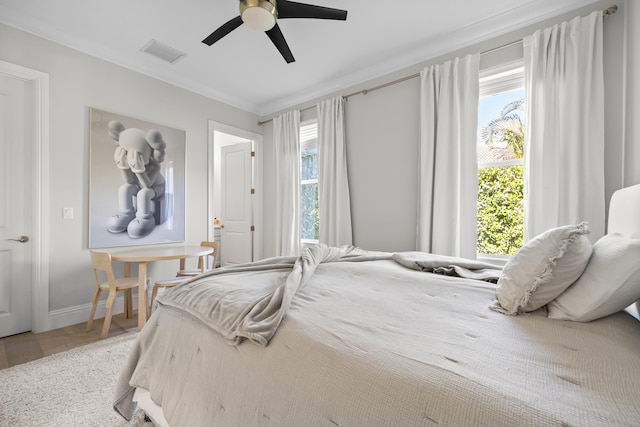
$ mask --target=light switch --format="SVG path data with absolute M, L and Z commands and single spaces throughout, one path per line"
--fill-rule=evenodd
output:
M 64 208 L 63 209 L 63 219 L 73 219 L 74 214 L 73 209 L 72 207 L 66 207 Z

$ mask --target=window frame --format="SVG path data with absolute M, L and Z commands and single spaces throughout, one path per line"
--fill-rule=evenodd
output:
M 302 153 L 305 149 L 314 148 L 318 149 L 317 138 L 318 123 L 317 119 L 312 119 L 310 120 L 306 120 L 300 123 L 300 150 L 301 162 L 302 160 Z M 301 237 L 300 241 L 303 248 L 312 245 L 320 244 L 318 239 L 305 239 Z M 314 184 L 319 185 L 318 178 L 302 180 L 302 173 L 300 176 L 300 189 L 303 185 Z M 320 208 L 318 199 L 317 207 L 318 213 Z M 300 212 L 302 212 L 302 200 L 301 198 Z M 315 130 L 309 129 L 315 125 Z M 303 222 L 301 218 L 300 223 Z
M 479 78 L 479 101 L 484 98 L 501 94 L 502 93 L 525 88 L 525 81 L 524 60 L 519 60 L 492 67 L 481 71 Z M 491 168 L 507 166 L 524 165 L 524 158 L 514 159 L 481 163 L 477 161 L 477 169 Z M 475 257 L 479 260 L 499 265 L 505 265 L 513 255 L 505 255 L 489 254 L 477 252 Z

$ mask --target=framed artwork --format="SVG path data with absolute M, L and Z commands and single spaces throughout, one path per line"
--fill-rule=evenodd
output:
M 184 242 L 185 230 L 185 160 L 186 132 L 165 126 L 97 109 L 90 108 L 90 130 L 89 248 L 98 248 L 180 242 Z

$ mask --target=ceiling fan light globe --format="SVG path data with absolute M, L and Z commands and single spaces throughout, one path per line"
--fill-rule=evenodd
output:
M 276 23 L 276 11 L 275 7 L 271 2 L 263 0 L 243 0 L 240 5 L 240 11 L 242 20 L 244 24 L 253 29 L 259 31 L 267 31 L 274 27 Z

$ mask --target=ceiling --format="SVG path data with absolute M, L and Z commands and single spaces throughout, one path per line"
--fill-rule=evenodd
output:
M 303 19 L 279 20 L 279 25 L 297 62 L 287 64 L 268 37 L 243 25 L 210 47 L 200 42 L 213 31 L 239 13 L 239 0 L 0 0 L 0 21 L 42 37 L 262 116 L 330 94 L 356 84 L 424 61 L 435 56 L 478 42 L 591 3 L 597 0 L 405 0 L 397 1 L 367 0 L 300 0 L 300 2 L 348 10 L 347 21 Z M 140 50 L 153 39 L 187 54 L 173 63 L 166 62 Z

